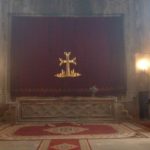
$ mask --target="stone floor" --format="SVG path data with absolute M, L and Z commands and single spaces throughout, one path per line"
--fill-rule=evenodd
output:
M 47 139 L 48 140 L 40 139 L 30 140 L 20 139 L 16 140 L 18 139 L 7 141 L 9 140 L 0 140 L 0 150 L 150 150 L 150 132 L 149 128 L 144 129 L 144 128 L 140 126 L 136 126 L 135 124 L 129 123 L 123 123 L 124 125 L 133 130 L 136 132 L 135 136 L 128 137 L 119 139 L 117 138 L 110 139 L 110 138 L 105 139 L 105 138 L 96 139 L 92 139 L 93 137 L 89 139 L 80 139 L 79 141 L 81 148 L 80 149 L 76 148 L 75 149 L 71 148 L 69 148 L 66 146 L 62 146 L 62 147 L 57 149 L 51 148 L 48 149 L 49 145 L 49 143 L 53 140 Z M 2 128 L 5 126 L 1 125 L 1 129 Z M 83 144 L 81 147 L 81 142 Z
M 38 147 L 40 143 L 40 141 L 0 141 L 0 150 L 38 150 Z
M 89 140 L 89 142 L 91 146 L 92 150 L 150 150 L 150 141 L 149 137 L 148 139 L 142 138 L 144 139 L 139 138 L 141 139 L 105 139 L 99 140 L 101 139 L 97 140 Z
M 91 146 L 90 150 L 150 150 L 150 138 L 139 138 L 135 139 L 94 139 L 88 140 L 88 141 Z M 38 141 L 0 141 L 0 150 L 48 150 L 46 149 L 39 149 L 39 146 L 41 142 L 40 140 Z M 62 150 L 70 150 L 65 148 Z M 88 149 L 83 149 L 86 150 Z

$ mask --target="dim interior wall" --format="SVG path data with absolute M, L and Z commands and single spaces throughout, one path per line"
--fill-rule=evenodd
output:
M 124 34 L 125 46 L 127 73 L 127 93 L 124 98 L 129 100 L 136 95 L 136 90 L 134 64 L 134 56 L 135 52 L 142 48 L 142 42 L 141 34 L 144 38 L 143 32 L 144 34 L 144 27 L 148 28 L 148 25 L 142 25 L 148 22 L 145 18 L 144 23 L 141 17 L 143 13 L 144 15 L 148 10 L 141 13 L 141 5 L 142 7 L 144 2 L 146 7 L 149 0 L 142 0 L 142 2 L 139 0 L 81 0 L 40 0 L 0 0 L 0 103 L 11 101 L 9 86 L 10 80 L 9 76 L 10 72 L 9 58 L 10 50 L 10 39 L 11 15 L 32 15 L 32 16 L 36 15 L 61 16 L 90 16 L 95 15 L 93 16 L 104 15 L 111 15 L 122 14 L 124 17 Z

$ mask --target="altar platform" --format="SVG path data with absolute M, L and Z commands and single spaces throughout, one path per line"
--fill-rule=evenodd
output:
M 53 97 L 49 98 L 31 97 L 22 97 L 16 99 L 17 111 L 17 121 L 43 121 L 64 122 L 68 122 L 72 121 L 79 122 L 90 122 L 90 121 L 94 122 L 101 121 L 117 121 L 120 117 L 119 103 L 117 101 L 117 97 Z

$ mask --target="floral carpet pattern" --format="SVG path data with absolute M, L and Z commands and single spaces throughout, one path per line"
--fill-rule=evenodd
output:
M 79 140 L 75 139 L 57 139 L 55 140 L 44 140 L 41 144 L 38 150 L 91 150 L 91 148 L 89 144 L 88 140 L 83 139 Z
M 85 139 L 102 138 L 123 138 L 132 137 L 136 135 L 136 132 L 132 129 L 128 127 L 124 124 L 111 123 L 91 124 L 81 124 L 71 123 L 67 123 L 39 124 L 33 124 L 26 123 L 28 124 L 18 124 L 11 126 L 7 126 L 0 131 L 0 139 L 3 140 L 27 140 L 32 139 L 30 140 L 49 139 L 82 139 L 87 138 Z
M 143 126 L 139 124 L 126 122 L 120 123 L 94 123 L 90 124 L 76 123 L 45 123 L 47 124 L 41 123 L 19 123 L 14 125 L 6 124 L 0 124 L 0 150 L 57 150 L 100 150 L 98 149 L 105 150 L 110 150 L 112 146 L 116 146 L 116 150 L 120 150 L 120 145 L 124 149 L 123 143 L 125 142 L 124 145 L 128 146 L 128 149 L 133 149 L 136 145 L 136 149 L 145 148 L 143 149 L 148 150 L 150 143 L 149 144 L 150 136 L 150 129 Z M 116 144 L 112 144 L 116 141 Z

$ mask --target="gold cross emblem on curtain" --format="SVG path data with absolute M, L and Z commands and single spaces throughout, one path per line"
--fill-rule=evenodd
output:
M 54 76 L 59 78 L 74 77 L 72 78 L 77 77 L 81 76 L 82 75 L 74 70 L 76 69 L 71 69 L 70 65 L 72 64 L 77 65 L 76 61 L 76 57 L 75 57 L 72 59 L 70 59 L 71 52 L 64 52 L 64 56 L 65 54 L 66 59 L 59 58 L 59 62 L 60 60 L 59 66 L 62 66 L 64 63 L 66 68 L 64 69 L 66 70 L 62 69 L 60 73 L 55 74 Z

